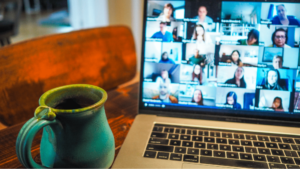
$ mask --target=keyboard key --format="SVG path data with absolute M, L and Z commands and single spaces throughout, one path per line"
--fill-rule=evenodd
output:
M 169 159 L 169 153 L 158 152 L 157 157 L 159 159 Z
M 164 132 L 167 133 L 174 133 L 174 128 L 165 128 Z
M 293 150 L 298 150 L 299 152 L 300 148 L 300 145 L 292 145 Z
M 167 152 L 173 152 L 174 147 L 173 146 L 169 146 L 155 145 L 148 144 L 147 149 L 148 150 L 160 151 Z
M 170 156 L 170 160 L 181 161 L 182 159 L 182 154 L 173 154 L 173 152 Z
M 170 143 L 170 145 L 180 146 L 181 145 L 181 141 L 179 140 L 171 140 Z
M 157 144 L 168 145 L 169 141 L 170 140 L 165 139 L 151 138 L 150 137 L 149 143 L 153 144 Z
M 158 132 L 162 132 L 163 131 L 163 127 L 155 127 L 154 126 L 153 131 Z
M 206 148 L 206 147 L 205 143 L 201 143 L 195 142 L 195 146 L 193 147 L 198 148 Z
M 249 140 L 257 140 L 256 136 L 254 135 L 246 135 L 246 139 Z
M 236 140 L 228 139 L 229 144 L 240 145 L 240 144 L 239 140 Z
M 253 156 L 255 161 L 266 161 L 265 155 L 258 155 L 254 154 Z
M 209 144 L 209 142 L 207 145 L 207 149 L 211 149 L 218 150 L 218 144 Z
M 293 157 L 298 157 L 297 153 L 294 151 L 288 151 L 286 150 L 284 151 L 286 156 Z
M 214 152 L 214 157 L 225 157 L 225 152 L 223 151 L 214 151 L 213 154 Z
M 232 146 L 233 151 L 244 152 L 244 148 L 240 146 Z
M 280 158 L 282 162 L 283 163 L 290 164 L 294 164 L 294 162 L 292 158 L 286 157 L 280 157 Z
M 220 150 L 231 151 L 231 146 L 229 145 L 220 145 Z
M 294 158 L 296 164 L 300 165 L 300 158 Z
M 278 148 L 277 144 L 275 143 L 266 143 L 267 147 L 270 148 Z
M 232 138 L 232 133 L 222 133 L 222 137 L 227 138 Z
M 176 128 L 175 133 L 180 134 L 185 134 L 185 129 L 177 129 Z
M 220 132 L 210 132 L 210 136 L 213 137 L 220 137 L 221 136 Z
M 285 165 L 283 164 L 279 164 L 269 163 L 269 165 L 270 169 L 286 169 Z
M 246 152 L 249 153 L 257 153 L 257 149 L 255 148 L 249 147 L 245 147 Z
M 291 138 L 282 138 L 282 139 L 284 143 L 295 144 L 294 140 Z
M 193 147 L 193 143 L 194 142 L 184 141 L 182 142 L 182 146 L 187 147 Z
M 280 137 L 270 137 L 270 140 L 273 142 L 282 142 Z
M 192 141 L 203 141 L 203 137 L 199 136 L 192 136 Z
M 198 156 L 190 155 L 184 155 L 184 157 L 183 161 L 189 162 L 193 162 L 198 163 L 199 161 L 199 157 Z
M 291 147 L 287 144 L 279 144 L 280 149 L 291 149 Z
M 187 134 L 196 135 L 197 135 L 197 130 L 187 130 Z
M 198 135 L 204 136 L 208 136 L 208 131 L 198 131 Z
M 156 152 L 151 151 L 147 151 L 144 153 L 144 157 L 151 158 L 155 158 L 156 154 Z
M 215 142 L 215 138 L 209 137 L 204 137 L 204 142 L 209 142 L 214 143 Z
M 229 159 L 218 158 L 210 157 L 201 157 L 200 159 L 200 163 L 209 164 L 218 165 L 222 165 L 235 167 L 240 168 L 238 167 L 246 168 L 244 167 L 251 168 L 268 168 L 268 167 L 267 163 L 258 162 L 252 161 L 248 161 Z
M 273 155 L 284 156 L 284 154 L 282 150 L 275 149 L 271 149 L 271 151 Z
M 252 142 L 247 140 L 242 140 L 241 143 L 241 145 L 248 146 L 252 146 Z
M 219 138 L 217 138 L 216 141 L 218 143 L 227 144 L 227 139 Z
M 227 152 L 227 158 L 232 158 L 239 159 L 238 153 L 232 152 Z
M 261 141 L 269 141 L 269 138 L 266 136 L 258 136 L 258 140 Z
M 177 134 L 169 134 L 169 137 L 167 138 L 172 139 L 178 139 L 179 137 L 179 135 Z
M 300 169 L 300 166 L 294 165 L 287 165 L 287 169 Z
M 234 134 L 234 138 L 237 139 L 245 139 L 244 134 Z
M 199 149 L 194 149 L 190 148 L 189 147 L 187 155 L 188 154 L 199 155 Z
M 191 136 L 187 135 L 181 135 L 180 138 L 182 140 L 190 140 L 191 138 Z
M 269 149 L 265 149 L 259 148 L 258 149 L 259 154 L 271 154 L 270 150 Z
M 206 156 L 212 156 L 212 151 L 210 150 L 201 150 L 201 155 Z M 201 156 L 201 158 L 202 158 L 202 157 Z
M 184 153 L 185 155 L 186 151 L 186 148 L 179 147 L 175 147 L 175 153 Z
M 277 156 L 267 156 L 268 163 L 269 162 L 271 162 L 280 163 L 279 157 Z
M 241 153 L 240 154 L 240 158 L 246 160 L 252 160 L 252 155 L 251 154 Z
M 167 134 L 163 133 L 153 133 L 152 132 L 151 137 L 160 138 L 167 138 Z
M 300 144 L 300 138 L 295 139 L 297 138 L 293 139 L 295 140 L 296 144 Z
M 257 147 L 265 147 L 265 146 L 264 142 L 253 142 L 254 146 Z

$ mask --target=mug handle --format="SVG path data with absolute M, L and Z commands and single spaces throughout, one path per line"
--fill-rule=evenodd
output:
M 60 123 L 55 119 L 56 115 L 52 110 L 50 107 L 44 106 L 39 106 L 35 111 L 35 117 L 32 118 L 24 124 L 19 133 L 17 138 L 16 145 L 16 153 L 19 160 L 26 168 L 49 168 L 36 163 L 33 159 L 31 154 L 31 150 L 32 142 L 35 136 L 39 130 L 48 125 L 56 124 Z

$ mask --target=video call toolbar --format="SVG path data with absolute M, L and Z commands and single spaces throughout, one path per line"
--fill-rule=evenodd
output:
M 300 3 L 280 3 L 224 1 L 221 6 L 206 1 L 201 0 L 171 1 L 161 1 L 149 0 L 145 34 L 144 52 L 143 85 L 142 94 L 144 103 L 158 103 L 170 106 L 195 107 L 201 107 L 217 109 L 256 110 L 290 113 L 300 113 L 300 82 L 299 67 L 300 20 L 300 13 L 296 11 L 300 8 Z

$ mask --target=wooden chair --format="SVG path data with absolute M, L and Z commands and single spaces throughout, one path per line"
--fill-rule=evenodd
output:
M 11 43 L 10 41 L 10 37 L 18 34 L 19 26 L 19 22 L 22 4 L 22 0 L 0 0 L 0 45 L 1 46 L 7 45 Z
M 133 78 L 136 73 L 136 56 L 134 40 L 131 32 L 127 27 L 119 26 L 114 27 L 109 27 L 89 29 L 62 34 L 58 34 L 30 40 L 0 48 L 0 122 L 9 126 L 27 120 L 32 117 L 35 109 L 38 105 L 38 99 L 47 90 L 60 86 L 70 84 L 90 84 L 102 87 L 106 90 L 113 89 Z

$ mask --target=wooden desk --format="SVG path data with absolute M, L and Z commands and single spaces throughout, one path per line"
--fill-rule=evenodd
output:
M 109 124 L 111 128 L 115 138 L 115 142 L 116 150 L 115 157 L 118 153 L 120 148 L 123 143 L 126 136 L 137 113 L 138 95 L 138 82 L 129 86 L 116 89 L 108 92 L 108 99 L 105 105 L 106 114 L 108 119 Z M 0 131 L 0 168 L 25 168 L 19 161 L 16 155 L 15 147 L 17 136 L 21 128 L 25 122 L 12 126 Z M 32 144 L 32 156 L 36 162 L 40 162 L 40 156 L 39 154 L 40 150 L 41 130 L 36 136 Z

